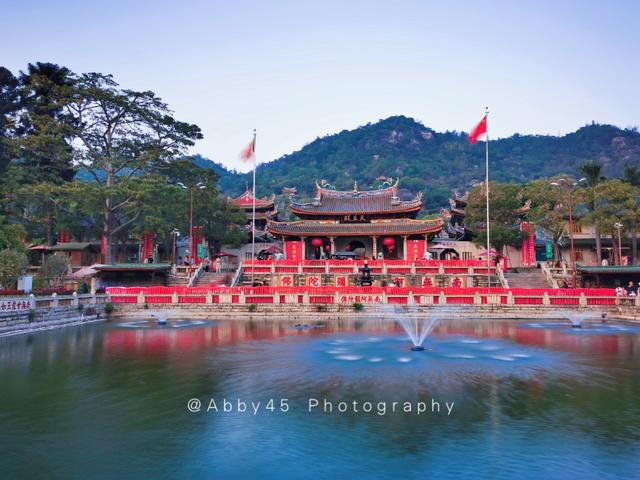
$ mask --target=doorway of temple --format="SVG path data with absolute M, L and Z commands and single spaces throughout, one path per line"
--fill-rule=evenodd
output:
M 364 244 L 360 241 L 358 240 L 351 240 L 347 245 L 346 250 L 349 251 L 356 253 L 360 258 L 364 258 L 365 256 L 366 248 Z

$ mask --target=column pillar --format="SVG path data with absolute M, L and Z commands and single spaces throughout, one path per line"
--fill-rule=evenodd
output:
M 372 236 L 373 248 L 372 250 L 374 259 L 377 259 L 378 254 L 377 249 L 377 238 L 376 236 Z
M 302 253 L 302 260 L 305 260 L 306 258 L 306 246 L 305 237 L 299 237 L 301 238 L 302 248 L 301 247 Z
M 332 255 L 335 254 L 335 237 L 331 236 L 329 237 L 330 241 L 330 252 Z
M 403 258 L 404 260 L 408 260 L 408 254 L 407 250 L 408 248 L 407 243 L 407 239 L 408 237 L 406 235 L 402 237 L 403 239 Z

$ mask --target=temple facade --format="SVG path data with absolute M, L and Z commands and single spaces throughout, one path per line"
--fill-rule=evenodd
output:
M 328 185 L 321 185 L 316 182 L 316 195 L 312 202 L 305 203 L 297 202 L 294 195 L 291 199 L 291 212 L 298 217 L 299 221 L 281 222 L 271 220 L 267 222 L 267 232 L 282 240 L 286 258 L 290 260 L 321 259 L 337 254 L 356 255 L 360 258 L 422 260 L 429 240 L 443 229 L 443 219 L 427 220 L 416 220 L 423 203 L 421 194 L 409 200 L 400 200 L 398 196 L 398 179 L 377 190 L 359 191 L 356 182 L 352 191 L 339 191 Z

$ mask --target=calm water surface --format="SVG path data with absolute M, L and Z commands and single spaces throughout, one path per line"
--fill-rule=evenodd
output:
M 640 479 L 640 328 L 592 324 L 581 330 L 569 328 L 567 323 L 527 321 L 443 320 L 426 342 L 427 352 L 410 352 L 406 334 L 393 321 L 361 317 L 358 321 L 331 322 L 319 328 L 295 327 L 292 323 L 234 321 L 159 328 L 134 322 L 96 324 L 0 339 L 0 478 L 15 479 L 61 478 L 80 479 L 96 478 L 329 479 L 465 478 Z M 190 413 L 187 403 L 191 398 L 201 401 L 201 411 Z M 412 412 L 391 411 L 393 402 L 411 405 Z M 322 409 L 323 399 L 333 403 L 333 412 Z M 340 401 L 349 402 L 345 413 L 337 412 Z M 309 412 L 309 399 L 317 399 L 320 405 Z M 238 412 L 238 400 L 247 404 L 247 412 Z M 232 405 L 232 412 L 223 412 L 225 399 Z M 361 410 L 367 401 L 373 407 L 369 413 Z M 213 399 L 218 410 L 205 411 Z M 418 405 L 429 406 L 418 416 Z M 444 402 L 453 406 L 449 416 Z

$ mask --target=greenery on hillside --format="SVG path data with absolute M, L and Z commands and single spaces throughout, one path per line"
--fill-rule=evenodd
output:
M 426 212 L 434 212 L 447 205 L 452 189 L 465 191 L 484 178 L 484 143 L 468 144 L 466 133 L 454 132 L 439 133 L 405 116 L 395 116 L 356 129 L 317 139 L 298 151 L 258 167 L 258 194 L 263 195 L 273 193 L 280 194 L 283 187 L 296 187 L 301 196 L 311 196 L 314 192 L 315 180 L 326 180 L 340 189 L 350 189 L 356 179 L 362 188 L 368 188 L 380 175 L 400 177 L 402 187 L 414 194 L 420 191 L 424 193 Z M 610 125 L 591 124 L 562 137 L 551 136 L 517 135 L 491 142 L 490 163 L 492 180 L 521 182 L 565 172 L 577 175 L 577 168 L 589 160 L 596 160 L 603 166 L 602 173 L 608 177 L 621 177 L 625 165 L 640 165 L 640 133 L 635 129 L 624 130 Z M 250 175 L 227 171 L 221 166 L 201 157 L 199 165 L 212 167 L 220 177 L 220 186 L 223 192 L 237 196 L 244 188 L 246 180 L 250 182 Z

